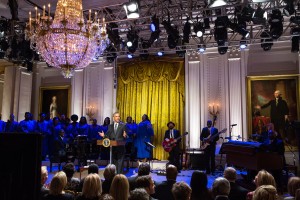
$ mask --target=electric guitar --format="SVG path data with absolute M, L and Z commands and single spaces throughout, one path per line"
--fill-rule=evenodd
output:
M 184 133 L 184 134 L 179 137 L 175 139 L 176 138 L 167 138 L 163 141 L 162 145 L 164 149 L 166 152 L 170 152 L 173 148 L 174 147 L 176 146 L 176 142 L 189 133 L 187 132 Z
M 212 136 L 210 135 L 204 139 L 205 141 L 206 142 L 202 141 L 201 143 L 200 150 L 204 150 L 210 145 L 210 141 L 211 143 L 215 138 L 221 134 L 226 132 L 227 130 L 227 128 L 224 128 L 224 129 L 216 134 L 212 135 Z

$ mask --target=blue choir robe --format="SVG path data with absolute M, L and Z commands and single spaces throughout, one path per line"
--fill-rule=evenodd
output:
M 154 136 L 154 132 L 150 121 L 143 121 L 138 124 L 136 139 L 137 155 L 138 158 L 150 158 L 151 156 L 151 149 L 144 143 L 146 142 L 150 142 L 151 140 L 151 136 Z
M 27 133 L 31 133 L 36 131 L 36 121 L 32 120 L 22 120 L 19 124 L 19 132 Z
M 88 135 L 89 125 L 87 124 L 81 124 L 79 123 L 77 131 L 78 131 L 78 135 L 86 135 L 87 136 Z
M 18 131 L 18 124 L 19 126 L 18 122 L 14 121 L 13 122 L 9 121 L 7 122 L 6 123 L 5 128 L 5 132 L 11 132 L 9 133 L 16 132 Z
M 1 120 L 0 121 L 0 133 L 6 132 L 5 131 L 5 122 Z
M 138 127 L 136 123 L 127 123 L 126 125 L 128 133 L 127 131 L 127 134 L 128 136 L 126 140 L 128 142 L 126 143 L 133 142 L 134 142 L 135 138 L 134 140 L 134 136 L 137 132 L 137 127 Z
M 95 140 L 99 140 L 103 138 L 99 135 L 99 132 L 101 132 L 101 127 L 98 125 L 90 125 L 89 127 L 88 136 L 88 140 L 91 141 L 97 139 Z
M 51 134 L 52 134 L 50 129 L 49 122 L 47 121 L 41 121 L 43 122 L 38 122 L 37 125 L 37 130 L 42 136 L 42 156 L 45 157 L 47 155 L 49 155 L 49 141 L 51 138 Z
M 101 125 L 100 128 L 100 132 L 104 131 L 102 132 L 106 133 L 108 130 L 108 124 L 107 126 Z
M 80 124 L 76 122 L 74 125 L 73 123 L 69 124 L 69 127 L 68 125 L 67 129 L 65 133 L 65 136 L 63 137 L 70 139 L 68 140 L 72 141 L 77 137 L 78 133 L 78 129 L 79 125 L 77 124 Z

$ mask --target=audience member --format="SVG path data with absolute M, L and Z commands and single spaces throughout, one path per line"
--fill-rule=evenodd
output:
M 207 188 L 208 180 L 206 173 L 197 170 L 193 172 L 191 179 L 190 185 L 192 190 L 191 199 L 192 200 L 213 200 L 211 191 Z
M 277 200 L 278 198 L 277 192 L 276 188 L 272 185 L 261 185 L 263 186 L 259 186 L 254 192 L 253 199 L 251 200 Z
M 114 178 L 111 185 L 110 191 L 110 195 L 116 200 L 127 200 L 129 196 L 129 184 L 127 179 L 125 175 L 121 174 L 117 174 Z
M 90 166 L 89 164 L 88 170 L 88 174 L 92 174 L 93 173 L 98 174 L 99 172 L 99 168 L 97 164 L 91 164 Z M 80 180 L 80 183 L 78 187 L 78 192 L 81 192 L 82 190 L 85 179 L 86 178 L 84 178 Z
M 176 179 L 178 174 L 177 168 L 173 165 L 168 165 L 166 171 L 166 178 L 167 180 L 162 182 L 156 186 L 154 197 L 155 198 L 161 200 L 174 200 L 174 198 L 171 191 L 174 183 L 176 183 Z
M 99 200 L 114 200 L 114 198 L 109 194 L 104 194 L 100 196 Z
M 288 192 L 290 196 L 285 198 L 284 200 L 294 200 L 296 195 L 296 192 L 299 188 L 300 190 L 300 178 L 298 177 L 291 177 L 288 182 L 287 188 L 288 190 Z
M 99 175 L 94 173 L 91 173 L 86 177 L 84 182 L 82 192 L 80 196 L 78 196 L 77 200 L 98 200 L 100 197 L 102 192 L 101 181 Z
M 229 200 L 228 196 L 230 192 L 230 184 L 228 180 L 222 177 L 217 177 L 213 183 L 212 188 L 212 193 L 215 200 Z
M 47 168 L 46 166 L 42 166 L 41 169 L 41 197 L 43 197 L 47 194 L 49 194 L 49 190 L 45 185 L 46 182 L 48 178 L 48 173 Z
M 134 189 L 134 190 L 130 192 L 130 198 L 129 196 L 128 200 L 149 200 L 149 195 L 146 191 L 145 189 L 141 188 L 138 188 Z
M 265 170 L 260 170 L 256 176 L 255 177 L 254 183 L 255 183 L 257 189 L 259 186 L 266 185 L 271 185 L 275 187 L 276 189 L 276 183 L 274 178 L 270 173 Z M 252 200 L 254 191 L 247 193 L 247 200 Z
M 110 192 L 110 188 L 113 180 L 116 174 L 116 166 L 114 164 L 110 164 L 108 165 L 107 165 L 105 169 L 103 174 L 105 179 L 102 184 L 102 188 L 103 194 L 106 194 Z
M 64 189 L 66 190 L 75 191 L 73 192 L 78 191 L 78 189 L 80 181 L 78 178 L 73 177 L 73 176 L 75 172 L 75 167 L 73 163 L 67 163 L 63 168 L 63 170 L 65 173 L 67 177 L 67 184 Z
M 54 175 L 54 176 L 50 184 L 49 192 L 50 193 L 43 198 L 46 200 L 73 200 L 74 198 L 75 197 L 71 194 L 67 193 L 64 192 L 64 189 L 67 184 L 67 177 L 65 173 L 61 171 Z
M 150 175 L 147 175 L 143 176 L 139 176 L 136 181 L 136 184 L 137 188 L 144 188 L 149 195 L 151 195 L 155 193 L 155 185 L 153 180 Z M 154 198 L 152 197 L 150 197 L 149 200 L 154 200 Z
M 191 195 L 192 191 L 192 190 L 188 185 L 188 184 L 182 181 L 180 182 L 174 183 L 172 189 L 172 193 L 175 200 L 190 200 Z
M 236 184 L 236 176 L 237 178 L 236 170 L 232 167 L 227 167 L 224 172 L 224 178 L 226 178 L 230 183 L 230 188 L 229 199 L 232 200 L 246 200 L 247 194 L 249 191 L 246 189 Z
M 138 175 L 133 177 L 128 177 L 128 179 L 130 187 L 130 191 L 135 189 L 136 187 L 136 179 L 140 176 L 149 175 L 150 173 L 150 165 L 147 163 L 141 163 L 139 166 L 138 171 Z

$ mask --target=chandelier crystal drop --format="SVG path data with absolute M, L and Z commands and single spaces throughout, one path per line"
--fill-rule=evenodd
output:
M 47 17 L 45 14 L 45 5 L 42 16 L 38 13 L 36 8 L 35 18 L 31 18 L 31 11 L 29 14 L 29 22 L 26 31 L 26 36 L 31 42 L 32 49 L 39 52 L 45 61 L 50 65 L 56 68 L 60 68 L 64 77 L 68 79 L 72 77 L 75 69 L 80 69 L 86 67 L 93 59 L 97 50 L 102 42 L 98 42 L 104 38 L 105 38 L 106 32 L 99 28 L 99 18 L 97 21 L 97 13 L 95 13 L 95 17 L 93 21 L 91 19 L 91 9 L 89 12 L 89 16 L 86 24 L 84 21 L 82 7 L 82 0 L 58 0 L 58 1 L 53 21 L 50 14 L 50 4 L 48 4 L 49 14 Z M 104 22 L 102 26 L 105 26 Z

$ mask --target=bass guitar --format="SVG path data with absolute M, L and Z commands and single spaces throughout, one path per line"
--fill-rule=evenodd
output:
M 184 134 L 179 137 L 175 139 L 176 138 L 167 138 L 163 141 L 162 145 L 163 147 L 166 152 L 170 152 L 176 145 L 177 141 L 180 140 L 180 139 L 188 134 L 188 132 L 185 132 Z
M 212 136 L 210 135 L 204 139 L 201 143 L 200 150 L 205 150 L 215 138 L 221 134 L 226 132 L 227 130 L 227 128 L 224 128 L 224 129 L 216 134 L 212 135 Z

